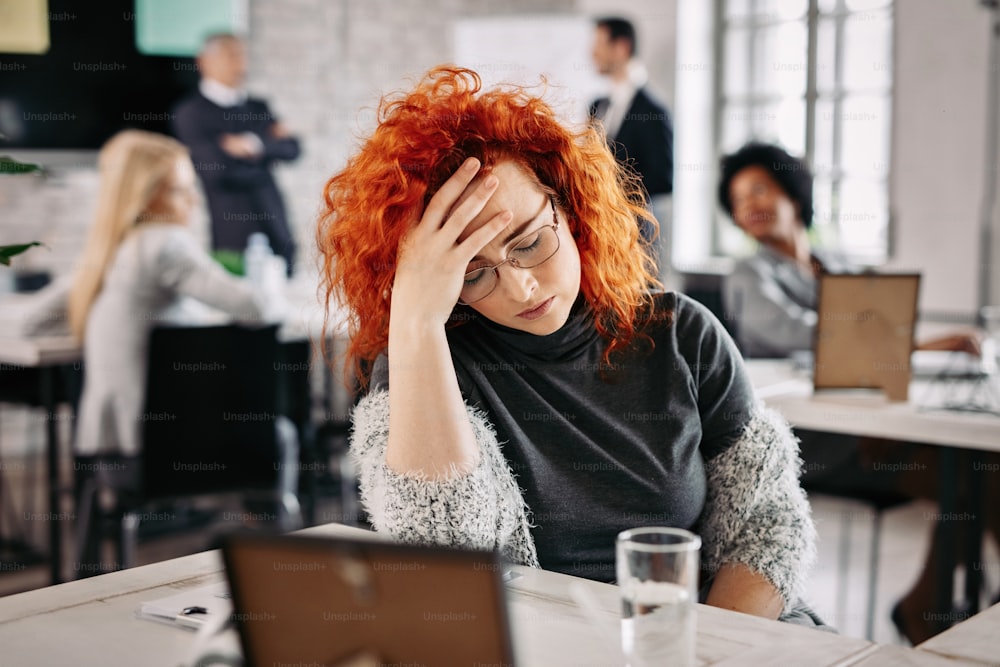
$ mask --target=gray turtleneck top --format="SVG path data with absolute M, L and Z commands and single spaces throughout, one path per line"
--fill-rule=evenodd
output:
M 702 537 L 701 565 L 708 579 L 725 564 L 741 564 L 770 580 L 786 602 L 781 619 L 813 625 L 822 622 L 796 601 L 815 556 L 815 533 L 807 500 L 799 484 L 798 446 L 786 421 L 754 398 L 742 362 L 730 338 L 704 307 L 679 294 L 657 294 L 646 329 L 652 344 L 612 357 L 610 365 L 600 361 L 605 344 L 582 306 L 556 334 L 540 337 L 504 328 L 464 312 L 459 314 L 470 321 L 449 331 L 449 340 L 470 423 L 483 457 L 474 469 L 433 478 L 393 471 L 385 462 L 389 417 L 386 359 L 376 361 L 369 391 L 354 409 L 350 453 L 358 471 L 361 498 L 373 527 L 402 542 L 498 550 L 506 561 L 612 582 L 617 531 L 645 524 L 691 528 Z

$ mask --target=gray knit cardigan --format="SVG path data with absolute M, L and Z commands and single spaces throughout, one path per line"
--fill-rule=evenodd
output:
M 483 411 L 466 406 L 482 456 L 479 464 L 467 475 L 454 471 L 435 479 L 395 473 L 385 463 L 389 418 L 388 390 L 379 388 L 361 399 L 354 411 L 350 453 L 359 474 L 362 503 L 374 528 L 401 542 L 499 550 L 506 562 L 539 567 L 530 527 L 530 509 L 526 505 L 493 428 Z M 708 494 L 699 523 L 702 542 L 702 569 L 714 574 L 722 565 L 740 563 L 765 576 L 783 595 L 786 614 L 801 594 L 806 574 L 814 561 L 816 535 L 807 499 L 798 482 L 800 463 L 797 443 L 787 423 L 779 414 L 760 403 L 736 443 L 706 463 Z

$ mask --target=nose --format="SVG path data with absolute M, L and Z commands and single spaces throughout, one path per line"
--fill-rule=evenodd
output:
M 529 301 L 532 294 L 537 288 L 537 282 L 531 269 L 525 269 L 512 266 L 512 262 L 508 262 L 497 269 L 505 273 L 500 277 L 499 286 L 508 298 L 518 302 L 524 302 Z

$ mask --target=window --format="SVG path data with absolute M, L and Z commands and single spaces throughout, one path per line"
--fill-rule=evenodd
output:
M 750 139 L 780 143 L 793 154 L 805 156 L 815 173 L 813 237 L 818 244 L 839 247 L 860 264 L 881 264 L 889 256 L 889 172 L 892 77 L 892 0 L 718 0 L 715 8 L 716 36 L 714 79 L 715 120 L 712 132 L 717 155 L 731 152 Z M 713 217 L 711 246 L 713 253 L 729 256 L 747 254 L 753 245 L 721 212 Z

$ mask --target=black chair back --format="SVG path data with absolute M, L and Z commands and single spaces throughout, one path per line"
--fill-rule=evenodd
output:
M 251 329 L 234 325 L 195 328 L 163 327 L 151 332 L 143 429 L 142 494 L 145 499 L 252 489 L 274 489 L 277 480 L 279 459 L 275 423 L 278 411 L 279 387 L 277 325 Z

